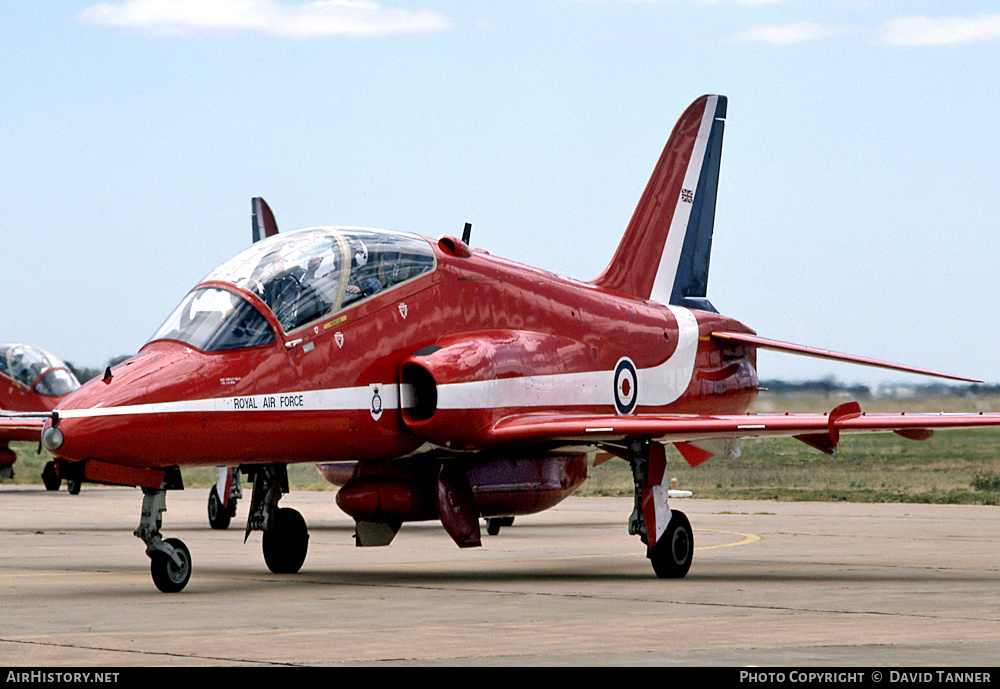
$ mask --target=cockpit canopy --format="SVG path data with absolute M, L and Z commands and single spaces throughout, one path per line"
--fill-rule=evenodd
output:
M 386 290 L 432 270 L 435 264 L 433 249 L 427 240 L 415 235 L 359 228 L 313 228 L 277 235 L 255 244 L 212 271 L 203 282 L 215 281 L 229 283 L 253 293 L 266 304 L 286 333 L 337 312 L 376 293 Z M 234 292 L 214 287 L 205 287 L 193 290 L 151 339 L 178 339 L 207 352 L 273 343 L 274 335 L 267 321 L 254 306 Z
M 60 397 L 79 388 L 80 384 L 76 377 L 65 363 L 40 348 L 25 344 L 0 344 L 0 373 L 41 395 Z

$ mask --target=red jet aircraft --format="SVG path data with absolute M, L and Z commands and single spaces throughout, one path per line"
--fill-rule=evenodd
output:
M 715 454 L 734 455 L 742 437 L 792 436 L 830 453 L 843 433 L 895 432 L 912 439 L 927 439 L 935 429 L 1000 425 L 1000 415 L 865 415 L 856 403 L 843 404 L 828 414 L 746 414 L 759 392 L 755 351 L 764 348 L 933 375 L 943 374 L 758 337 L 751 329 L 718 313 L 705 296 L 727 99 L 710 94 L 695 101 L 679 119 L 610 265 L 592 282 L 577 281 L 501 259 L 448 235 L 435 241 L 407 233 L 352 227 L 316 227 L 264 238 L 213 271 L 189 293 L 137 355 L 67 396 L 45 424 L 43 443 L 57 458 L 60 476 L 143 488 L 142 516 L 135 534 L 145 542 L 154 581 L 162 591 L 181 591 L 191 576 L 191 553 L 181 541 L 160 536 L 166 491 L 182 488 L 181 469 L 196 466 L 235 466 L 254 484 L 246 532 L 262 530 L 264 559 L 273 572 L 297 572 L 307 556 L 308 530 L 299 512 L 278 505 L 288 486 L 286 466 L 298 462 L 314 463 L 338 485 L 337 504 L 356 521 L 357 546 L 388 545 L 404 521 L 439 519 L 459 547 L 481 545 L 479 517 L 505 519 L 550 508 L 572 493 L 586 478 L 588 452 L 610 453 L 630 462 L 636 491 L 628 531 L 640 537 L 658 577 L 683 577 L 691 565 L 695 539 L 687 517 L 667 505 L 665 444 L 673 443 L 692 466 Z
M 44 418 L 36 414 L 49 412 L 68 394 L 80 387 L 80 383 L 70 369 L 62 361 L 40 348 L 25 344 L 0 344 L 0 412 L 8 413 L 0 421 L 0 478 L 12 478 L 16 454 L 7 446 L 10 440 L 39 441 Z M 43 481 L 49 490 L 58 490 L 61 481 L 55 472 L 54 462 L 48 462 L 43 473 Z M 71 493 L 79 491 L 79 484 L 70 484 Z

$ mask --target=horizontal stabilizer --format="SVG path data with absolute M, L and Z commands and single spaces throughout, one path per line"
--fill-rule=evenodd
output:
M 825 350 L 736 332 L 714 332 L 710 335 L 717 340 L 740 343 L 758 348 L 798 355 L 837 361 L 940 378 L 972 383 L 982 383 L 983 381 L 915 367 L 864 357 Z

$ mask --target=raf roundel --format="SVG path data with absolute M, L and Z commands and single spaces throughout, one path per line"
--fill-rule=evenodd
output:
M 637 397 L 637 376 L 635 366 L 629 358 L 623 357 L 617 363 L 614 375 L 614 397 L 616 409 L 619 414 L 631 414 L 635 409 Z

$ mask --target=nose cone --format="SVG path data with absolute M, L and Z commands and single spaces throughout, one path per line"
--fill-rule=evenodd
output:
M 161 462 L 163 453 L 157 451 L 157 442 L 162 443 L 170 426 L 170 413 L 158 413 L 158 402 L 177 399 L 178 389 L 193 379 L 199 379 L 197 361 L 200 354 L 176 343 L 156 343 L 148 346 L 137 356 L 116 366 L 102 377 L 96 377 L 65 397 L 55 410 L 57 418 L 46 423 L 41 441 L 56 458 L 69 461 L 95 459 L 132 466 L 147 466 Z M 198 393 L 197 389 L 187 385 L 189 392 Z

